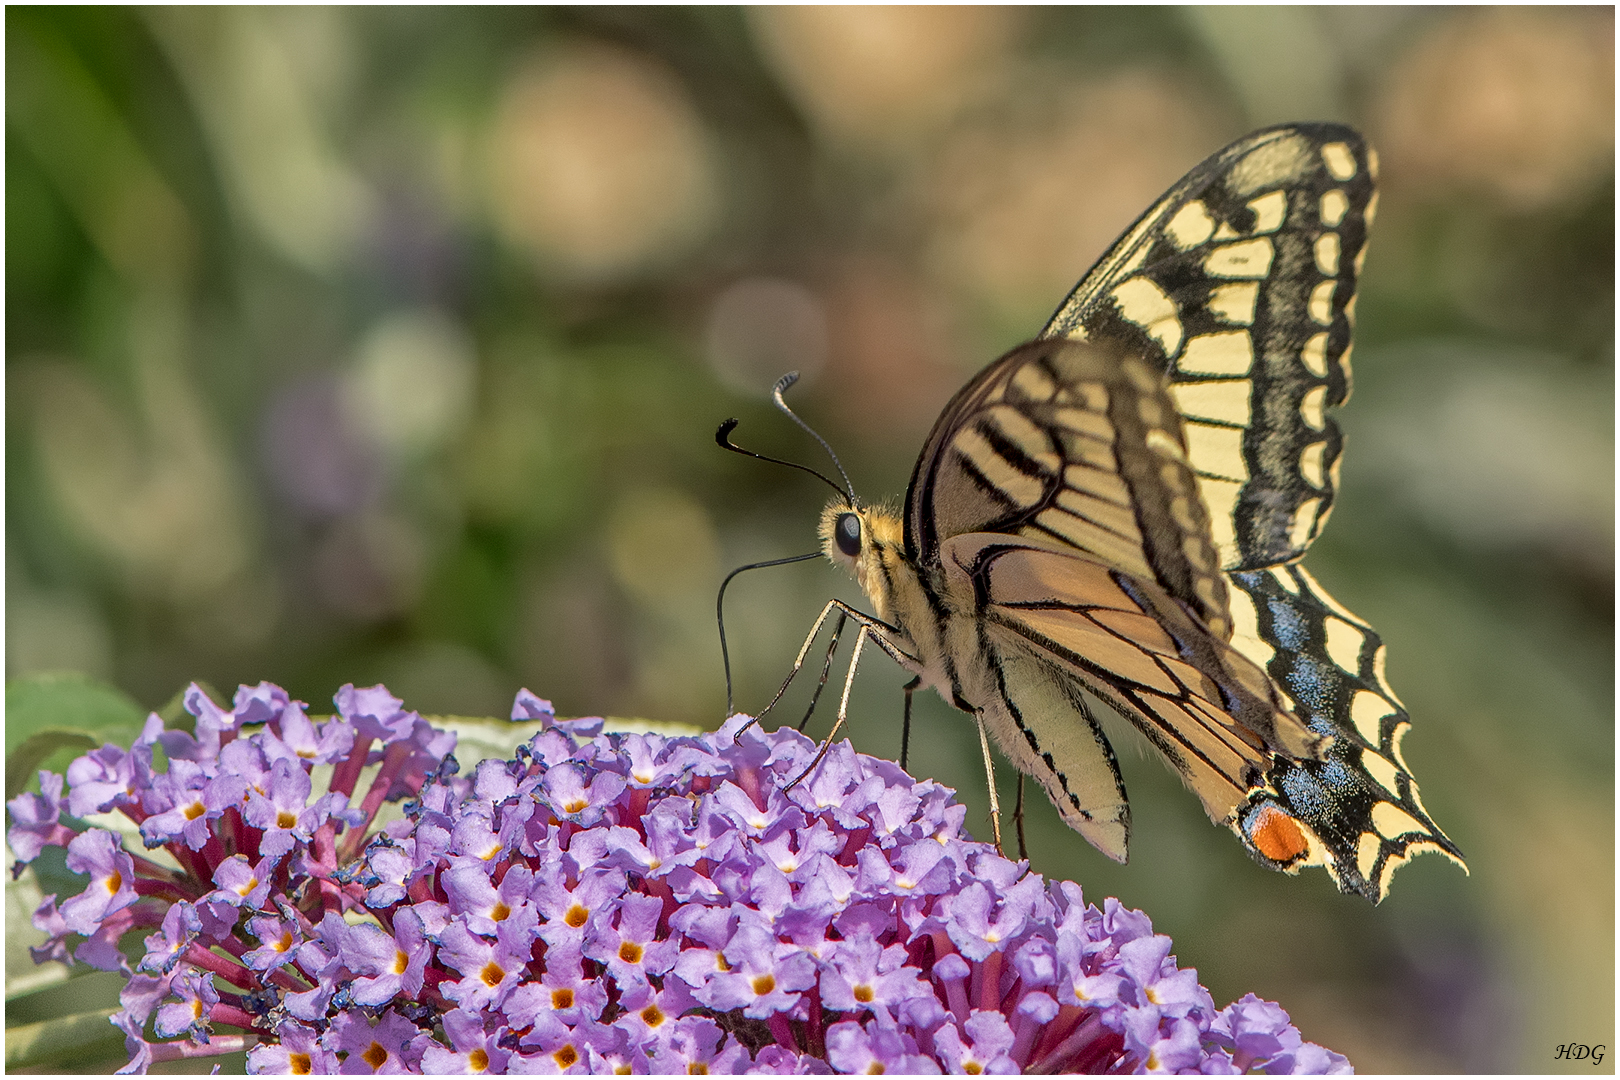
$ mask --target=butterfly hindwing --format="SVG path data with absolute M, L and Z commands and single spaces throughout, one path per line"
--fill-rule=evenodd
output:
M 1187 443 L 1224 568 L 1239 569 L 1274 565 L 1300 557 L 1319 532 L 1333 505 L 1342 437 L 1328 411 L 1346 401 L 1350 388 L 1349 356 L 1356 282 L 1375 205 L 1375 157 L 1357 133 L 1340 125 L 1310 124 L 1266 129 L 1231 145 L 1195 169 L 1132 227 L 1077 287 L 1045 328 L 1041 336 L 1118 341 L 1168 375 L 1171 394 L 1186 421 Z
M 1321 761 L 1280 759 L 1250 796 L 1234 827 L 1249 849 L 1264 862 L 1288 870 L 1323 864 L 1341 887 L 1376 902 L 1386 893 L 1394 870 L 1419 850 L 1437 850 L 1462 866 L 1460 852 L 1429 816 L 1399 747 L 1411 721 L 1384 677 L 1385 647 L 1375 631 L 1332 598 L 1301 565 L 1232 574 L 1234 616 L 1239 629 L 1232 643 L 1263 667 L 1294 704 L 1296 713 L 1312 730 L 1334 739 Z M 1293 841 L 1286 818 L 1301 828 L 1300 844 Z
M 1274 750 L 1300 758 L 1317 754 L 1321 741 L 1282 708 L 1266 675 L 1210 631 L 1161 589 L 1077 552 L 1058 550 L 992 533 L 971 533 L 947 539 L 941 550 L 945 586 L 951 595 L 976 597 L 976 618 L 1004 674 L 1010 657 L 1022 657 L 1087 688 L 1136 726 L 1203 802 L 1212 819 L 1225 824 L 1272 764 Z M 1003 745 L 1027 743 L 1036 756 L 1047 756 L 1061 736 L 1026 705 L 1027 689 L 1004 677 L 1001 690 L 1020 719 L 1013 731 L 1001 732 Z

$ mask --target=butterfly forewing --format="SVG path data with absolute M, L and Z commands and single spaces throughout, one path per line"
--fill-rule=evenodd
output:
M 1268 129 L 1235 143 L 1194 170 L 1134 225 L 1072 293 L 1041 335 L 1120 342 L 1130 354 L 1145 357 L 1168 376 L 1171 394 L 1186 421 L 1187 444 L 1224 568 L 1237 569 L 1275 565 L 1300 557 L 1319 532 L 1332 508 L 1342 437 L 1328 410 L 1345 402 L 1350 390 L 1349 354 L 1356 284 L 1374 204 L 1374 157 L 1354 130 L 1324 123 Z
M 920 567 L 936 564 L 943 539 L 971 532 L 1002 532 L 1086 554 L 1141 580 L 1154 582 L 1193 608 L 1207 624 L 1227 632 L 1226 585 L 1210 535 L 1210 525 L 1186 457 L 1180 419 L 1160 377 L 1137 360 L 1100 346 L 1038 342 L 1014 350 L 975 379 L 945 408 L 919 458 L 907 498 L 907 553 Z

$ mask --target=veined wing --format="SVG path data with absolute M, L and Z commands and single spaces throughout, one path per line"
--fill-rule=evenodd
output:
M 1283 706 L 1268 675 L 1209 630 L 1161 587 L 1079 553 L 988 532 L 953 536 L 941 546 L 941 570 L 950 596 L 971 599 L 981 635 L 970 647 L 991 652 L 1004 667 L 1007 657 L 1034 657 L 1085 686 L 1141 730 L 1202 801 L 1212 820 L 1227 824 L 1281 754 L 1295 760 L 1320 754 L 1325 740 L 1307 729 Z M 1008 744 L 1025 739 L 1034 752 L 1053 745 L 1054 736 L 1031 728 L 1009 733 Z M 1005 689 L 1016 707 L 1023 688 L 1009 683 Z M 1098 771 L 1094 760 L 1085 771 Z
M 1187 459 L 1181 421 L 1161 376 L 1134 357 L 1102 345 L 1048 340 L 1019 347 L 988 367 L 954 397 L 937 422 L 920 456 L 908 490 L 905 535 L 906 556 L 924 575 L 939 564 L 941 543 L 966 533 L 997 532 L 1076 552 L 1158 586 L 1190 608 L 1220 636 L 1229 633 L 1225 582 L 1210 535 L 1210 525 Z
M 1304 866 L 1324 865 L 1343 891 L 1359 894 L 1376 903 L 1385 895 L 1395 869 L 1420 850 L 1436 850 L 1465 868 L 1460 852 L 1428 815 L 1399 746 L 1411 721 L 1384 677 L 1385 647 L 1373 629 L 1334 600 L 1301 565 L 1265 570 L 1233 573 L 1232 611 L 1237 628 L 1231 643 L 1264 668 L 1311 730 L 1334 740 L 1320 760 L 1279 760 L 1249 798 L 1232 826 L 1251 853 L 1266 865 L 1292 872 Z
M 1169 377 L 1171 396 L 1184 419 L 1187 446 L 1224 569 L 1252 569 L 1297 560 L 1319 534 L 1333 505 L 1343 439 L 1328 411 L 1344 402 L 1350 393 L 1350 350 L 1356 285 L 1375 208 L 1376 157 L 1355 130 L 1335 124 L 1294 124 L 1263 130 L 1238 141 L 1200 164 L 1129 229 L 1068 297 L 1040 336 L 1117 343 Z

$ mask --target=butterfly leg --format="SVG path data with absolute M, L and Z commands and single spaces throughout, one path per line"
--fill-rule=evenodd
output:
M 1002 853 L 1002 847 L 999 814 L 999 800 L 994 775 L 992 758 L 987 732 L 983 718 L 980 716 L 976 718 L 986 772 L 990 806 L 990 813 L 994 836 L 994 843 L 998 854 Z
M 738 734 L 757 723 L 776 706 L 801 668 L 816 637 L 829 615 L 836 611 L 840 618 L 840 630 L 844 619 L 851 619 L 860 624 L 864 631 L 888 656 L 907 670 L 914 671 L 920 669 L 920 661 L 903 650 L 891 640 L 891 635 L 902 635 L 898 628 L 852 607 L 840 600 L 835 599 L 828 602 L 813 625 L 798 653 L 791 669 L 781 686 L 771 700 Z
M 834 727 L 823 741 L 811 763 L 786 786 L 790 788 L 800 782 L 818 766 L 830 748 L 834 739 L 847 720 L 847 706 L 862 649 L 868 637 L 873 636 L 868 628 L 863 625 L 857 634 Z
M 1018 775 L 1016 801 L 1014 813 L 1014 821 L 1019 844 L 1020 859 L 1029 859 L 1025 833 L 1024 802 L 1025 784 L 1026 776 L 1021 771 Z
M 796 729 L 803 732 L 817 706 L 820 697 L 826 685 L 840 636 L 847 622 L 848 615 L 840 611 L 832 633 L 830 642 L 826 653 L 822 670 L 806 712 Z
M 738 733 L 760 722 L 775 706 L 779 702 L 800 669 L 810 648 L 830 613 L 842 606 L 838 600 L 832 600 L 826 605 L 814 623 L 799 651 L 791 669 L 781 686 L 767 705 L 747 724 Z
M 915 691 L 922 684 L 921 676 L 917 676 L 904 686 L 904 703 L 902 737 L 902 744 L 899 762 L 902 771 L 907 768 L 911 719 L 912 698 Z

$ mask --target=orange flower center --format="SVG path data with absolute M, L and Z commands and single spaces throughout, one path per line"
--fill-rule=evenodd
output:
M 387 1061 L 388 1053 L 378 1042 L 373 1041 L 362 1055 L 363 1060 L 372 1067 L 374 1071 L 381 1068 Z

